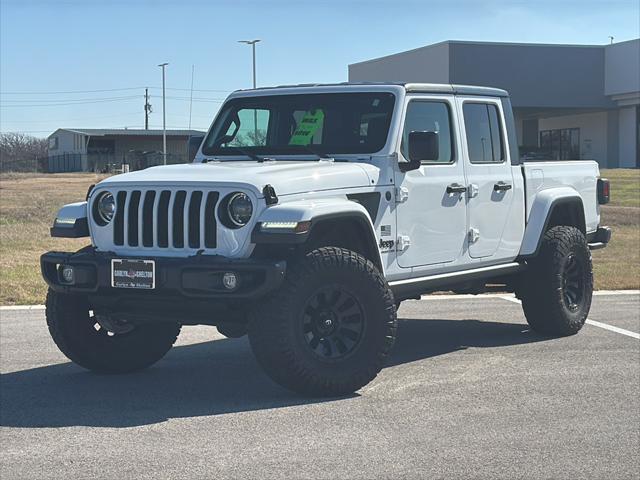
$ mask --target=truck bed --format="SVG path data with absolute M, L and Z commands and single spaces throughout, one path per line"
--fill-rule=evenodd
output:
M 587 234 L 596 231 L 600 221 L 599 207 L 597 199 L 597 180 L 600 176 L 598 163 L 594 161 L 551 161 L 547 162 L 526 162 L 521 165 L 525 183 L 526 222 L 528 223 L 534 199 L 538 193 L 550 188 L 564 187 L 575 191 L 582 197 L 585 214 L 585 223 Z

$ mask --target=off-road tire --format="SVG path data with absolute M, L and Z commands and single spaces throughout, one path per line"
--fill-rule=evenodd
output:
M 593 278 L 591 255 L 585 237 L 581 231 L 574 227 L 566 226 L 555 226 L 545 232 L 538 255 L 530 261 L 522 279 L 518 292 L 527 321 L 533 330 L 547 336 L 567 336 L 575 334 L 581 329 L 587 318 L 592 300 Z
M 73 362 L 91 371 L 102 373 L 126 373 L 146 368 L 161 359 L 170 349 L 176 340 L 181 328 L 178 323 L 160 322 L 153 324 L 139 325 L 129 332 L 110 336 L 105 329 L 96 329 L 96 319 L 90 316 L 89 305 L 85 296 L 64 294 L 49 290 L 46 301 L 46 319 L 50 334 L 59 349 Z
M 288 389 L 308 396 L 341 396 L 353 393 L 374 379 L 383 366 L 394 344 L 397 327 L 396 310 L 393 294 L 383 276 L 371 261 L 352 251 L 335 247 L 324 247 L 311 251 L 302 258 L 289 264 L 287 274 L 282 286 L 274 296 L 251 313 L 249 325 L 249 340 L 257 360 L 267 374 L 276 382 Z M 325 288 L 334 288 L 347 298 L 351 297 L 359 309 L 362 329 L 359 340 L 348 354 L 336 359 L 320 358 L 312 348 L 305 329 L 308 324 L 308 301 Z M 338 311 L 347 304 L 336 300 Z M 336 319 L 336 325 L 346 320 Z

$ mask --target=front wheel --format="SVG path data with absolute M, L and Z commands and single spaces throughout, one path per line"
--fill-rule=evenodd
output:
M 73 362 L 87 369 L 102 373 L 125 373 L 146 368 L 161 359 L 173 345 L 180 331 L 180 325 L 176 323 L 163 323 L 139 325 L 113 325 L 111 330 L 101 327 L 96 317 L 91 314 L 87 300 L 82 296 L 58 293 L 49 289 L 46 302 L 46 317 L 49 331 L 58 348 Z
M 397 325 L 394 297 L 384 278 L 372 263 L 357 253 L 342 248 L 324 247 L 310 252 L 302 259 L 292 264 L 282 287 L 274 297 L 252 313 L 249 325 L 249 340 L 258 361 L 269 376 L 278 383 L 289 389 L 306 395 L 321 396 L 339 396 L 352 393 L 372 381 L 381 369 L 394 343 Z
M 581 329 L 585 322 L 590 309 L 593 287 L 593 279 L 591 255 L 584 234 L 574 227 L 566 226 L 557 226 L 549 229 L 544 235 L 538 256 L 530 261 L 528 270 L 524 274 L 519 291 L 525 316 L 532 329 L 542 334 L 552 336 L 566 336 L 575 334 Z

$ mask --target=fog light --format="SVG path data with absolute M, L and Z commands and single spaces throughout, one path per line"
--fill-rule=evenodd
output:
M 229 290 L 234 290 L 237 288 L 238 284 L 238 279 L 235 273 L 231 272 L 225 272 L 222 278 L 222 282 L 224 287 Z
M 61 267 L 61 278 L 64 283 L 69 284 L 73 284 L 74 282 L 74 268 L 71 266 L 65 266 L 67 265 Z

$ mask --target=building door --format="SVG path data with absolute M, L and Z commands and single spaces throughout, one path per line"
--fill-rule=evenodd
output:
M 463 252 L 466 230 L 466 217 L 465 194 L 459 191 L 447 193 L 447 187 L 465 191 L 464 166 L 459 157 L 452 125 L 457 123 L 453 96 L 437 97 L 426 96 L 408 98 L 401 148 L 401 156 L 408 160 L 408 136 L 411 131 L 429 131 L 438 133 L 439 145 L 439 157 L 436 161 L 424 162 L 419 169 L 403 173 L 398 171 L 396 175 L 398 201 L 396 210 L 398 238 L 401 243 L 410 242 L 408 247 L 398 250 L 398 265 L 406 268 L 451 262 L 459 258 Z

